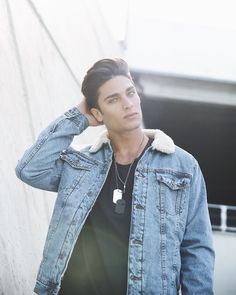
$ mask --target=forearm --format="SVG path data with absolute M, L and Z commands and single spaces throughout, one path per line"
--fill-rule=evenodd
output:
M 30 185 L 42 189 L 56 191 L 57 189 L 57 180 L 60 176 L 62 161 L 61 163 L 60 156 L 61 152 L 69 147 L 75 135 L 79 135 L 88 127 L 89 123 L 87 118 L 79 112 L 78 108 L 74 107 L 51 123 L 46 129 L 42 131 L 34 144 L 27 150 L 25 152 L 22 158 L 18 163 L 15 170 L 18 178 Z

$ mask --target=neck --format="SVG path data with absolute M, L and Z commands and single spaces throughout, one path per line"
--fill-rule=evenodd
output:
M 120 163 L 121 164 L 128 164 L 130 163 L 136 158 L 140 155 L 148 141 L 148 137 L 144 134 L 141 128 L 138 128 L 138 129 L 124 133 L 117 133 L 109 132 L 109 137 L 111 141 L 112 146 L 115 157 L 116 162 Z

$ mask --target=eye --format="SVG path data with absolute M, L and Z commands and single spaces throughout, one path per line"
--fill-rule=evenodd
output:
M 129 91 L 128 90 L 128 95 L 132 97 L 135 93 L 136 93 L 134 89 L 133 89 Z
M 117 97 L 113 97 L 113 98 L 108 99 L 108 103 L 113 103 L 117 101 L 119 99 Z

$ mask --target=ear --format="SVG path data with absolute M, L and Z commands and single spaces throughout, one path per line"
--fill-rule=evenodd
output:
M 100 110 L 96 108 L 92 108 L 91 110 L 90 108 L 90 111 L 97 121 L 101 123 L 103 122 L 103 116 Z

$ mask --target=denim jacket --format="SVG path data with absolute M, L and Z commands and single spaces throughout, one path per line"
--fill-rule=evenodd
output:
M 204 180 L 198 164 L 194 157 L 174 144 L 171 138 L 159 130 L 143 130 L 147 135 L 154 138 L 152 145 L 147 149 L 139 161 L 135 171 L 133 188 L 131 221 L 128 253 L 127 295 L 145 294 L 166 295 L 178 294 L 180 289 L 183 295 L 208 295 L 213 294 L 213 282 L 214 252 L 212 244 L 212 234 L 208 211 Z M 26 151 L 16 167 L 16 174 L 21 180 L 30 185 L 37 188 L 58 193 L 48 231 L 41 262 L 34 291 L 38 294 L 58 294 L 62 277 L 66 269 L 74 246 L 87 217 L 92 208 L 107 177 L 112 161 L 112 150 L 109 139 L 105 133 L 101 135 L 96 143 L 79 151 L 70 146 L 74 136 L 81 134 L 88 126 L 88 119 L 74 107 L 51 123 L 39 136 L 34 145 Z

